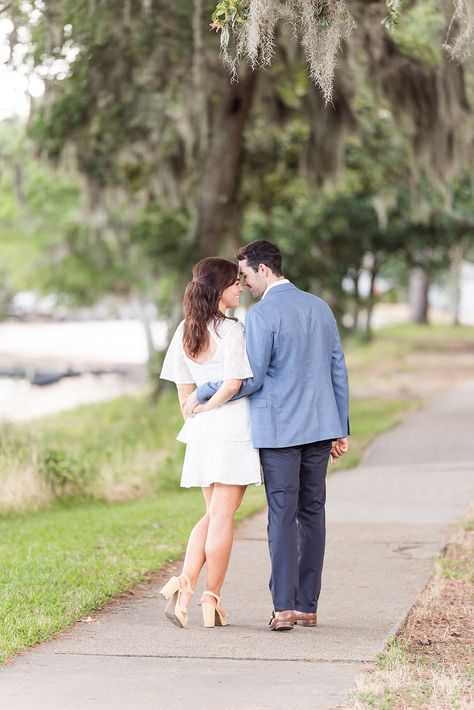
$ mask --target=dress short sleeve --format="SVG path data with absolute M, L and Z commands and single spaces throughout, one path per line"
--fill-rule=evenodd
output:
M 160 376 L 161 379 L 169 380 L 178 384 L 194 384 L 195 381 L 191 373 L 188 365 L 185 359 L 182 343 L 182 337 L 184 320 L 179 325 L 171 341 L 165 356 Z
M 223 380 L 234 379 L 245 379 L 253 376 L 249 361 L 246 353 L 245 334 L 245 326 L 238 320 L 230 329 L 225 337 L 224 344 L 224 353 Z

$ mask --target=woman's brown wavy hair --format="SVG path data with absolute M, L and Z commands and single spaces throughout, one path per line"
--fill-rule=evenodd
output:
M 186 353 L 191 358 L 197 357 L 201 351 L 206 349 L 209 343 L 209 333 L 207 327 L 211 323 L 215 327 L 227 317 L 219 311 L 219 302 L 224 290 L 234 283 L 238 278 L 238 268 L 236 264 L 229 260 L 217 257 L 209 257 L 201 260 L 193 268 L 193 280 L 186 286 L 183 302 L 184 319 L 183 346 Z

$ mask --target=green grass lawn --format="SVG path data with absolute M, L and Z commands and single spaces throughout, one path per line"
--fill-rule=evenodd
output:
M 179 490 L 179 478 L 184 447 L 174 440 L 181 421 L 175 393 L 167 393 L 156 404 L 143 397 L 126 397 L 108 403 L 91 405 L 19 426 L 0 428 L 0 509 L 5 513 L 0 518 L 0 659 L 6 657 L 53 635 L 92 610 L 100 608 L 115 596 L 182 554 L 190 528 L 202 514 L 203 504 L 200 490 Z M 351 399 L 352 434 L 349 454 L 330 468 L 332 472 L 354 466 L 374 436 L 396 424 L 405 413 L 420 403 L 414 399 L 361 398 Z M 406 338 L 401 331 L 368 346 L 351 347 L 350 357 L 363 370 L 378 358 L 397 358 L 400 352 L 417 346 L 415 335 Z M 252 487 L 248 489 L 238 519 L 264 507 L 264 489 Z
M 74 501 L 56 504 L 49 509 L 23 515 L 7 516 L 0 520 L 0 660 L 57 633 L 90 611 L 99 609 L 120 592 L 134 585 L 169 561 L 179 557 L 191 528 L 204 511 L 201 490 L 166 491 L 151 498 L 111 504 L 98 501 Z M 239 519 L 261 509 L 264 502 L 263 488 L 251 487 L 237 515 Z
M 181 555 L 191 528 L 204 511 L 201 490 L 180 490 L 178 484 L 183 447 L 175 442 L 173 435 L 179 422 L 174 401 L 164 398 L 170 413 L 160 430 L 155 443 L 143 412 L 139 418 L 145 434 L 141 440 L 136 422 L 142 409 L 154 418 L 164 403 L 150 407 L 145 401 L 133 399 L 102 405 L 93 405 L 30 425 L 28 435 L 31 439 L 35 430 L 35 448 L 54 439 L 56 446 L 68 447 L 70 425 L 74 451 L 87 467 L 89 462 L 97 469 L 115 460 L 120 470 L 133 456 L 133 451 L 145 462 L 155 446 L 164 447 L 165 454 L 153 475 L 155 493 L 133 500 L 114 502 L 77 498 L 56 502 L 41 510 L 27 510 L 22 514 L 3 515 L 0 519 L 0 660 L 57 633 L 90 611 L 99 609 L 120 592 L 132 586 L 167 562 Z M 350 454 L 331 468 L 331 473 L 356 464 L 362 451 L 375 434 L 394 424 L 412 402 L 354 401 L 353 406 L 354 433 Z M 263 488 L 249 487 L 238 515 L 238 520 L 262 508 L 265 503 Z M 135 433 L 127 432 L 127 441 L 121 438 L 129 414 Z M 118 441 L 118 451 L 112 452 L 109 442 Z M 160 429 L 160 418 L 154 421 Z

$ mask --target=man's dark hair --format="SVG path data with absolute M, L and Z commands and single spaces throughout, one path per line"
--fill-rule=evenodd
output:
M 263 264 L 271 269 L 276 276 L 282 276 L 281 266 L 282 262 L 282 255 L 278 247 L 270 242 L 265 240 L 256 240 L 240 248 L 235 257 L 240 261 L 247 260 L 248 265 L 256 272 L 258 271 L 258 265 Z

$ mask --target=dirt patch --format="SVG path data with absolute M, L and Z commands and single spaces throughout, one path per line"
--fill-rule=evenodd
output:
M 474 663 L 474 615 L 472 611 L 473 597 L 473 585 L 463 580 L 443 580 L 442 585 L 436 605 L 431 608 L 428 613 L 410 620 L 408 625 L 399 635 L 400 641 L 408 643 L 409 653 L 416 658 L 427 658 L 455 663 Z
M 462 710 L 474 707 L 474 686 L 473 681 L 474 651 L 474 527 L 472 523 L 458 530 L 446 549 L 442 558 L 436 562 L 435 571 L 421 596 L 411 610 L 403 626 L 378 659 L 376 665 L 358 680 L 351 707 L 361 710 L 372 708 L 382 708 L 386 710 L 406 710 L 423 707 L 441 710 L 455 708 Z
M 401 643 L 406 645 L 406 660 L 420 683 L 429 684 L 436 673 L 439 685 L 444 684 L 449 689 L 443 701 L 441 693 L 436 708 L 474 708 L 474 690 L 472 680 L 472 670 L 474 666 L 474 588 L 473 580 L 474 570 L 474 531 L 464 530 L 462 542 L 457 541 L 448 545 L 444 558 L 438 563 L 436 571 L 422 596 L 410 613 L 397 638 Z M 402 694 L 394 708 L 406 708 L 415 707 Z
M 453 541 L 447 546 L 444 557 L 437 563 L 435 573 L 420 598 L 411 611 L 398 635 L 399 640 L 407 646 L 408 652 L 413 659 L 426 658 L 451 663 L 474 664 L 474 530 L 464 529 L 457 533 Z

